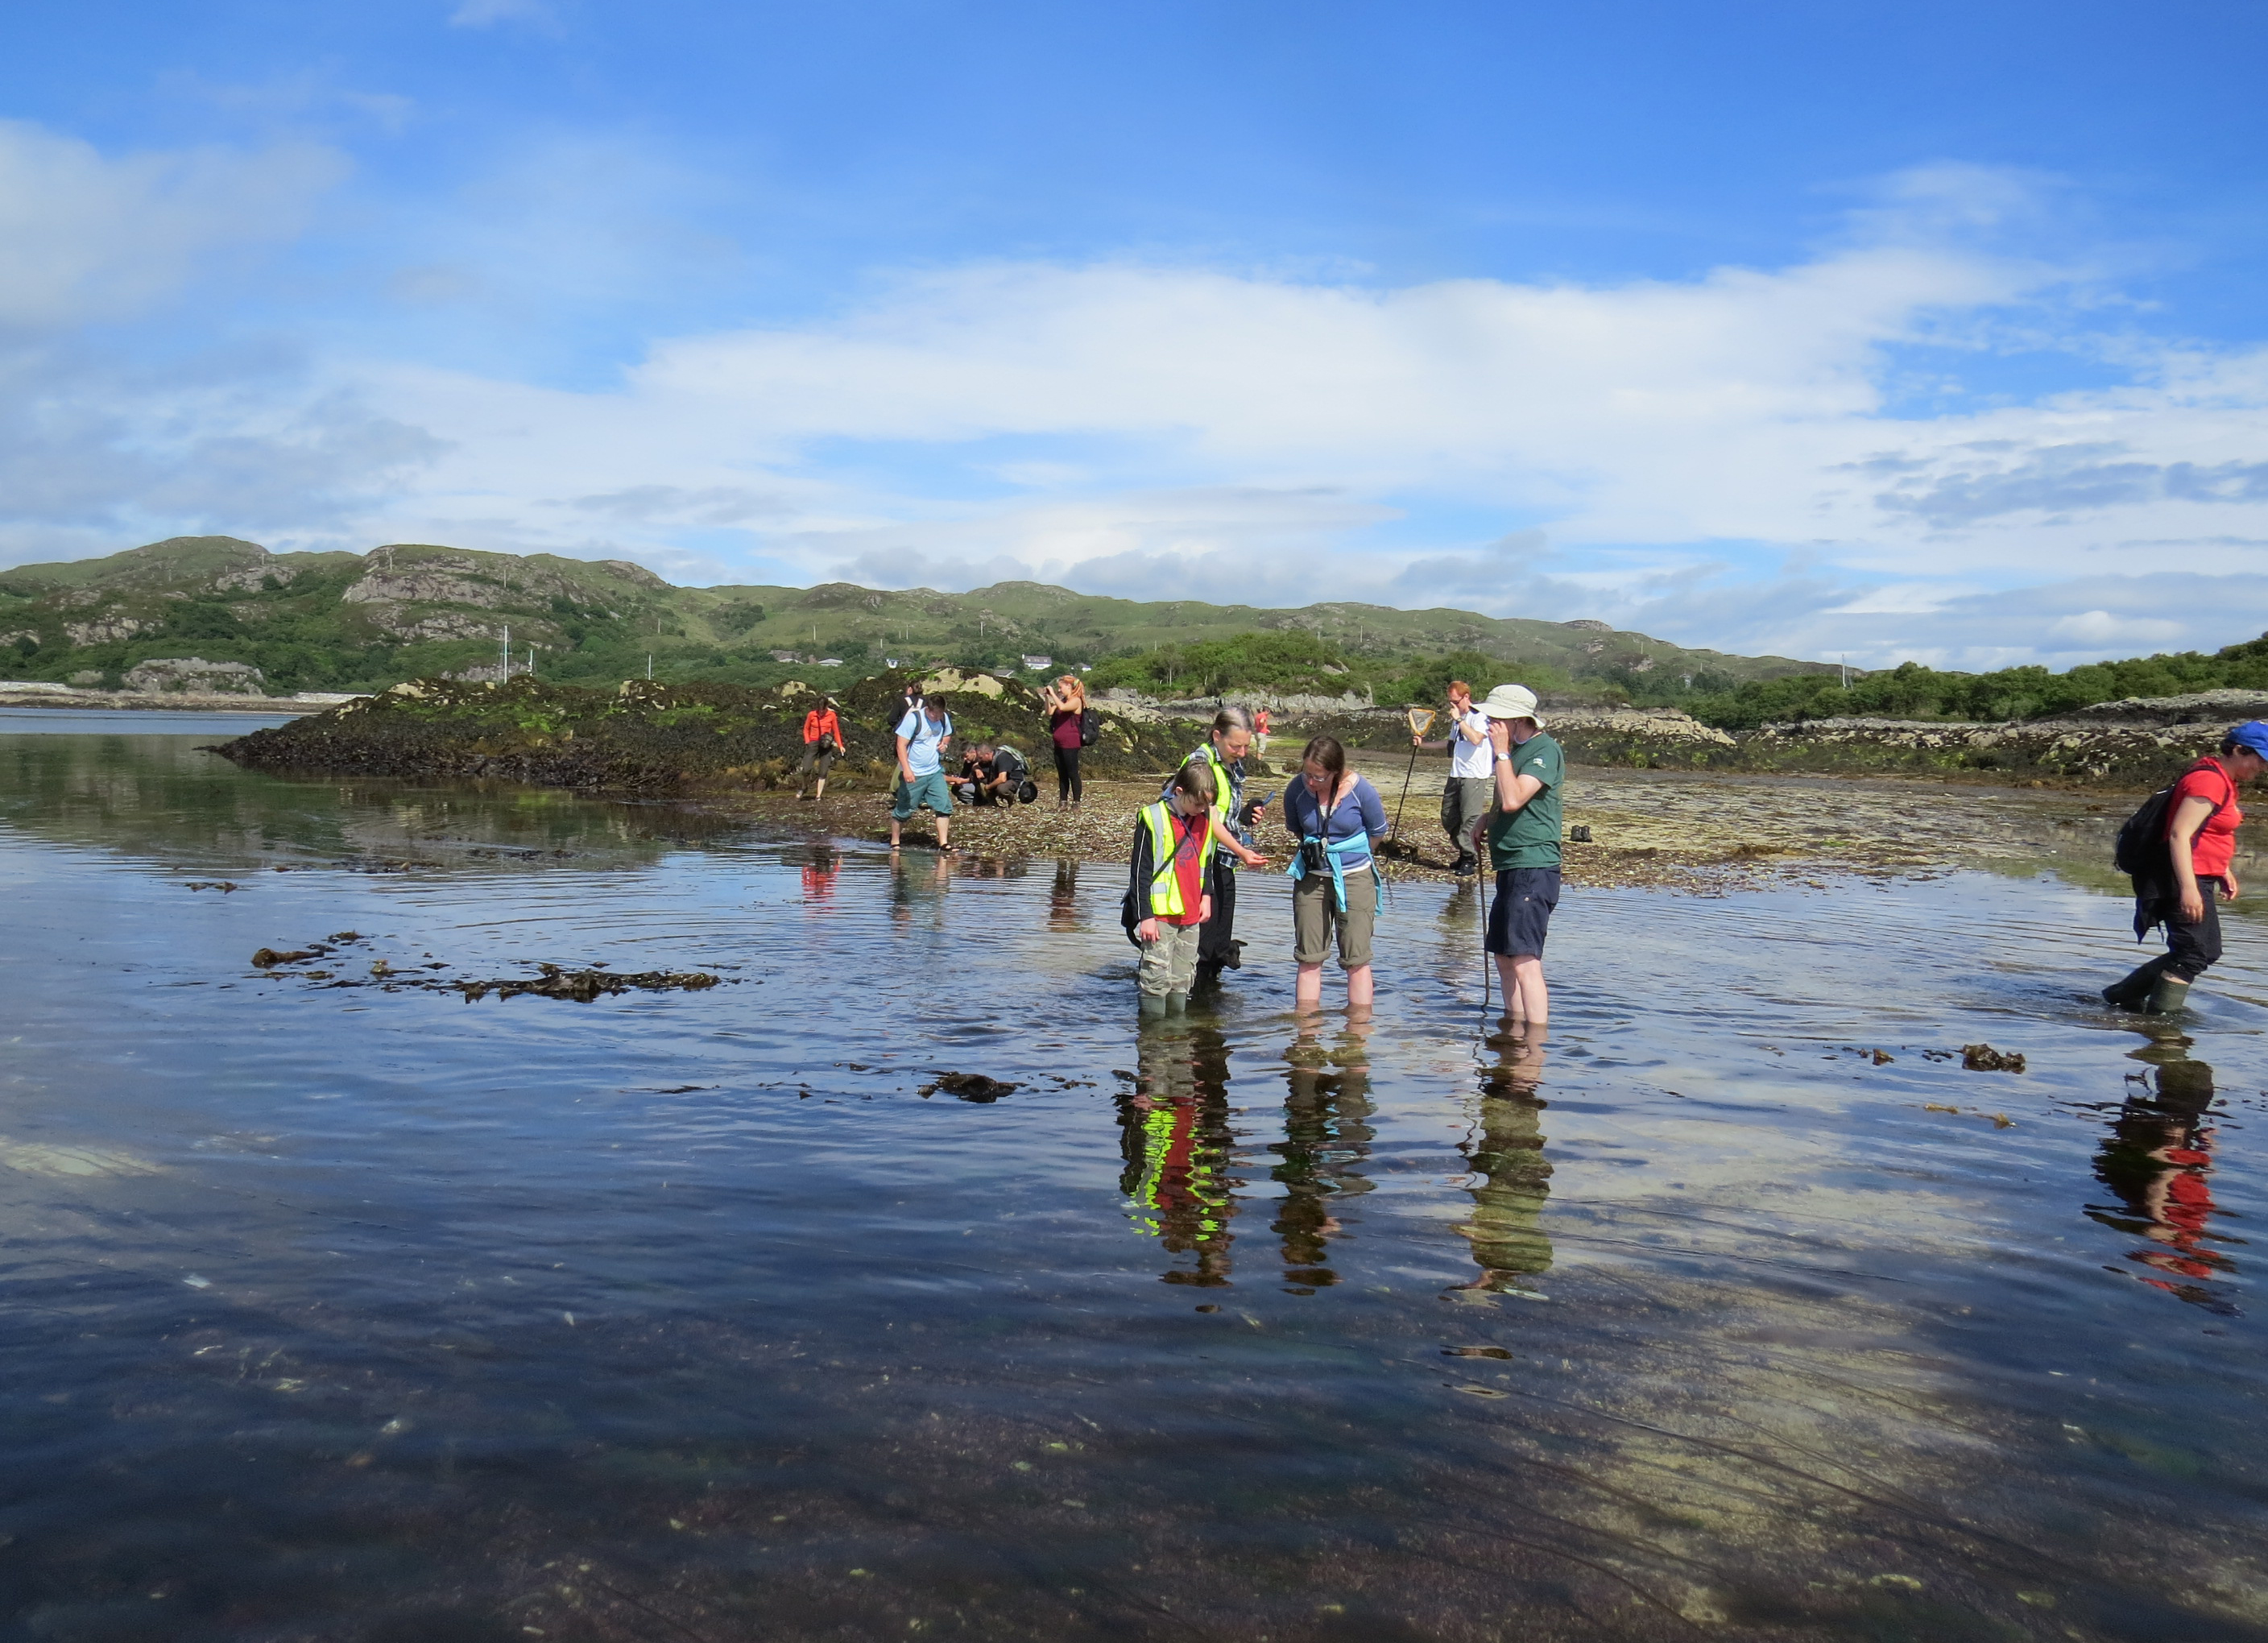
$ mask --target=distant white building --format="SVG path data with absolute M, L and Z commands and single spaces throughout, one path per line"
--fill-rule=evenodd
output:
M 844 665 L 842 659 L 821 659 L 817 661 L 816 666 L 828 667 L 837 667 Z
M 1052 659 L 1049 655 L 1036 655 L 1026 654 L 1021 657 L 1022 663 L 1027 669 L 1042 670 L 1051 666 Z

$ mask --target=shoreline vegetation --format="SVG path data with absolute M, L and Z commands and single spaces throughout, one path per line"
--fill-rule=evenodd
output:
M 2268 692 L 2268 637 L 2219 650 L 2093 662 L 2055 673 L 2033 666 L 1963 674 L 1908 662 L 1884 670 L 1684 647 L 1597 621 L 1497 617 L 1447 607 L 1416 611 L 1343 600 L 1290 608 L 1110 598 L 1026 581 L 954 593 L 852 586 L 676 587 L 639 564 L 399 543 L 354 552 L 272 554 L 256 542 L 216 536 L 172 539 L 104 557 L 0 570 L 0 698 L 45 689 L 80 705 L 150 705 L 169 696 L 298 706 L 320 696 L 380 691 L 405 681 L 504 682 L 525 675 L 606 691 L 625 678 L 774 690 L 793 682 L 843 690 L 876 675 L 941 669 L 1033 681 L 1076 669 L 1096 696 L 1121 692 L 1155 703 L 1242 697 L 1294 713 L 1439 704 L 1448 680 L 1521 681 L 1560 713 L 1668 709 L 1740 738 L 1778 727 L 1869 718 L 1962 733 L 2009 724 L 2052 724 L 2117 703 L 2225 690 Z
M 833 837 L 884 838 L 895 711 L 909 684 L 941 700 L 954 720 L 957 750 L 986 740 L 1025 752 L 1042 790 L 1035 806 L 960 812 L 954 838 L 965 856 L 1121 862 L 1134 810 L 1204 735 L 1203 705 L 1097 697 L 1102 733 L 1086 755 L 1089 803 L 1076 813 L 1056 810 L 1046 762 L 1046 713 L 1036 689 L 1018 679 L 943 669 L 879 674 L 836 692 L 849 748 L 820 802 L 795 799 L 802 718 L 821 693 L 797 682 L 766 689 L 630 681 L 608 692 L 518 678 L 505 683 L 418 681 L 236 739 L 215 749 L 246 768 L 335 776 L 508 782 L 692 803 L 703 809 Z M 2268 710 L 2268 698 L 2244 691 L 2104 704 L 2060 719 L 1981 726 L 1833 718 L 1734 735 L 1671 710 L 1565 711 L 1549 714 L 1571 763 L 1569 822 L 1594 838 L 1570 837 L 1566 871 L 1573 884 L 1727 888 L 1833 873 L 1926 873 L 1984 857 L 2039 854 L 2042 815 L 2070 824 L 2124 810 L 2116 796 L 2160 785 L 2215 741 L 2228 722 Z M 1388 877 L 1447 876 L 1449 852 L 1435 818 L 1446 760 L 1428 754 L 1410 763 L 1406 722 L 1398 712 L 1344 709 L 1286 715 L 1252 779 L 1258 792 L 1278 792 L 1298 748 L 1311 733 L 1336 734 L 1403 818 Z M 2032 822 L 2011 828 L 2009 802 L 2024 800 Z M 1282 858 L 1286 842 L 1272 825 L 1261 843 Z M 1955 801 L 1916 806 L 1932 785 Z

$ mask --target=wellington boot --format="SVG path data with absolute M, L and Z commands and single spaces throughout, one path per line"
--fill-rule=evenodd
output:
M 1189 993 L 1178 991 L 1168 991 L 1164 999 L 1165 1013 L 1170 1016 L 1186 1013 Z
M 2145 1007 L 2154 989 L 2169 961 L 2164 954 L 2139 967 L 2120 981 L 2102 990 L 2101 995 L 2106 1003 L 2118 1008 L 2138 1010 Z
M 2147 1013 L 2157 1015 L 2176 1015 L 2185 1010 L 2191 989 L 2189 983 L 2169 975 L 2161 975 L 2155 983 L 2146 1006 Z
M 1139 998 L 1139 1016 L 1144 1020 L 1163 1020 L 1167 1011 L 1167 1000 L 1166 997 L 1143 994 Z

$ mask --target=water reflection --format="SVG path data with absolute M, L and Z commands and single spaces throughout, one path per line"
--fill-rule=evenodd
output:
M 1161 1281 L 1212 1288 L 1229 1284 L 1232 1267 L 1230 1224 L 1237 1210 L 1233 1190 L 1244 1184 L 1231 1176 L 1233 1138 L 1227 1119 L 1228 1043 L 1219 1032 L 1200 1021 L 1182 1018 L 1145 1027 L 1138 1040 L 1136 1085 L 1116 1097 L 1123 1160 L 1120 1186 L 1138 1229 L 1159 1239 L 1164 1250 L 1192 1261 L 1167 1267 Z
M 1538 1094 L 1545 1058 L 1544 1042 L 1500 1032 L 1485 1041 L 1496 1059 L 1481 1072 L 1477 1115 L 1461 1148 L 1474 1183 L 1469 1187 L 1474 1212 L 1456 1230 L 1469 1240 L 1480 1275 L 1450 1292 L 1453 1296 L 1528 1293 L 1527 1279 L 1550 1269 L 1553 1250 L 1541 1223 L 1553 1168 L 1544 1154 L 1540 1117 L 1546 1105 Z
M 893 853 L 890 859 L 890 917 L 894 928 L 909 932 L 925 919 L 930 928 L 942 931 L 946 927 L 946 895 L 952 887 L 951 857 L 909 851 Z
M 145 859 L 199 858 L 206 866 L 236 871 L 316 863 L 381 871 L 452 866 L 606 868 L 658 860 L 669 844 L 743 833 L 740 822 L 672 806 L 606 803 L 557 791 L 482 783 L 433 787 L 372 777 L 303 782 L 240 770 L 184 735 L 0 735 L 0 826 L 48 842 L 93 846 Z
M 2211 1189 L 2217 1133 L 2209 1122 L 2216 1092 L 2213 1070 L 2208 1064 L 2190 1058 L 2180 1043 L 2161 1043 L 2134 1052 L 2149 1068 L 2132 1079 L 2138 1087 L 2124 1101 L 2095 1154 L 2095 1178 L 2117 1196 L 2116 1205 L 2088 1205 L 2087 1213 L 2099 1223 L 2148 1241 L 2126 1256 L 2156 1275 L 2140 1274 L 2143 1282 L 2214 1312 L 2234 1315 L 2238 1308 L 2215 1285 L 2234 1278 L 2236 1264 L 2223 1249 L 2244 1241 L 2210 1226 L 2217 1207 Z
M 1285 1052 L 1287 1088 L 1284 1139 L 1270 1149 L 1282 1160 L 1270 1174 L 1286 1190 L 1272 1228 L 1280 1239 L 1290 1293 L 1308 1293 L 1341 1281 L 1329 1264 L 1330 1240 L 1348 1238 L 1336 1199 L 1369 1192 L 1375 1184 L 1355 1168 L 1367 1157 L 1375 1136 L 1370 1091 L 1369 1020 L 1354 1020 L 1327 1047 L 1317 1020 L 1303 1017 L 1298 1039 Z
M 1075 858 L 1064 858 L 1056 861 L 1048 910 L 1048 926 L 1050 931 L 1061 932 L 1075 932 L 1079 927 L 1077 903 L 1080 862 Z
M 820 842 L 810 846 L 803 862 L 801 877 L 804 897 L 807 903 L 831 903 L 842 868 L 842 858 L 839 851 L 830 843 Z

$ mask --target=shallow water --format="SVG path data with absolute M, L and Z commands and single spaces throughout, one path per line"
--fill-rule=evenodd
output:
M 1383 922 L 1375 1024 L 1294 1023 L 1283 887 L 1248 880 L 1240 917 L 1254 956 L 1216 1011 L 1138 1034 L 1114 869 L 1042 863 L 1004 869 L 769 837 L 685 813 L 529 792 L 284 780 L 234 770 L 180 735 L 0 736 L 0 1206 L 11 1352 L 0 1364 L 0 1609 L 9 1637 L 76 1639 L 901 1638 L 2268 1638 L 2257 1256 L 2268 991 L 2257 925 L 2242 914 L 2186 1039 L 2152 1039 L 2087 999 L 2131 955 L 2124 904 L 2037 866 L 1910 883 L 1704 897 L 1572 892 L 1554 929 L 1555 1032 L 1540 1051 L 1482 1037 L 1473 900 L 1404 884 Z M 540 962 L 715 974 L 718 988 L 570 1002 L 385 990 L 393 973 L 512 977 Z M 1962 1071 L 1960 1046 L 1984 1040 L 2030 1058 L 2023 1075 Z M 955 1070 L 1017 1084 L 994 1102 L 921 1091 Z M 285 976 L 250 969 L 252 952 L 329 946 Z

